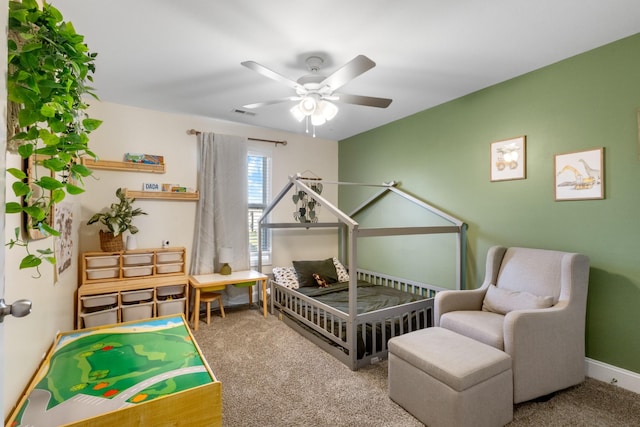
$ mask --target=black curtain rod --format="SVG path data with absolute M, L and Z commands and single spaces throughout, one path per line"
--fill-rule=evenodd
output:
M 255 138 L 248 138 L 249 140 L 254 141 L 267 142 L 276 144 L 276 148 L 278 144 L 282 144 L 284 146 L 288 145 L 286 140 L 274 140 Z M 202 133 L 203 132 L 193 129 L 189 129 L 186 134 L 193 135 L 198 135 Z

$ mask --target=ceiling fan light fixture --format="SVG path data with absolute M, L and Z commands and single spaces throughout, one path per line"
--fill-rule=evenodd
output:
M 291 113 L 298 122 L 302 122 L 302 120 L 306 117 L 307 117 L 301 110 L 299 104 L 295 104 L 290 110 Z
M 311 115 L 311 122 L 313 126 L 320 126 L 326 123 L 326 118 L 321 114 L 315 114 Z
M 318 102 L 317 97 L 312 95 L 308 95 L 303 98 L 298 105 L 301 112 L 305 115 L 309 116 L 313 114 L 317 110 Z
M 337 115 L 339 109 L 335 104 L 324 100 L 321 100 L 317 108 L 327 122 L 331 120 Z

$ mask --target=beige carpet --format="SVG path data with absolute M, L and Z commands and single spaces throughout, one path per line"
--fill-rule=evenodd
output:
M 194 335 L 216 377 L 222 382 L 223 398 L 223 425 L 227 427 L 270 426 L 394 426 L 401 427 L 422 426 L 422 424 L 387 397 L 387 365 L 386 360 L 354 372 L 294 331 L 272 314 L 265 320 L 258 309 L 228 309 L 226 319 L 213 314 L 211 325 L 200 322 L 200 329 Z M 582 384 L 557 394 L 546 401 L 524 403 L 516 406 L 511 427 L 534 426 L 640 426 L 640 395 L 595 380 L 589 379 Z

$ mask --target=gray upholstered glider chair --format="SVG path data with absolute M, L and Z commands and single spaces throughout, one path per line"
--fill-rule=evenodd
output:
M 435 324 L 502 350 L 511 356 L 513 365 L 514 403 L 524 402 L 582 382 L 585 376 L 585 324 L 589 266 L 589 260 L 586 255 L 539 249 L 495 247 L 488 249 L 485 280 L 481 288 L 473 290 L 445 291 L 438 293 L 435 299 Z

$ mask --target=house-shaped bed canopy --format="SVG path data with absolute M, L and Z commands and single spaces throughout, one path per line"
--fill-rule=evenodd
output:
M 440 234 L 456 234 L 456 289 L 462 289 L 465 282 L 464 266 L 467 226 L 464 222 L 417 198 L 398 188 L 398 183 L 394 181 L 381 184 L 368 184 L 341 182 L 334 182 L 305 178 L 297 174 L 289 177 L 289 181 L 267 207 L 259 221 L 258 245 L 259 255 L 258 259 L 260 272 L 262 267 L 262 229 L 274 229 L 295 228 L 306 229 L 319 227 L 324 228 L 340 228 L 343 232 L 340 239 L 341 251 L 348 261 L 348 268 L 352 271 L 356 270 L 357 250 L 359 238 L 381 236 L 419 235 Z M 388 192 L 393 192 L 405 200 L 429 212 L 446 221 L 450 225 L 432 226 L 420 226 L 369 228 L 362 228 L 358 222 L 353 218 L 366 209 L 373 207 Z M 327 211 L 333 215 L 337 222 L 297 222 L 277 223 L 269 221 L 269 215 L 278 204 L 282 202 L 293 187 L 298 191 L 304 191 L 310 198 L 314 199 Z M 349 186 L 376 187 L 380 189 L 347 214 L 335 206 L 315 190 L 317 183 Z

